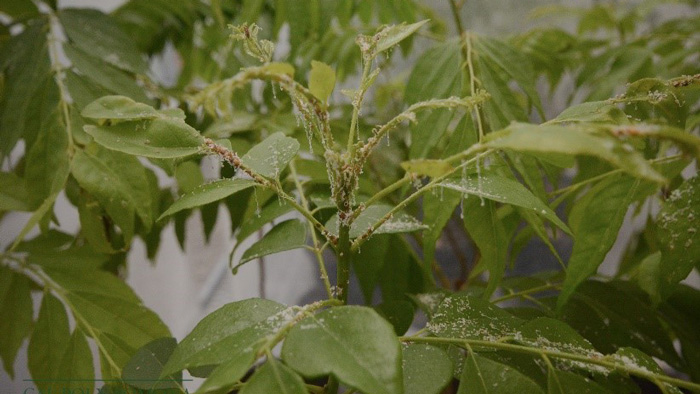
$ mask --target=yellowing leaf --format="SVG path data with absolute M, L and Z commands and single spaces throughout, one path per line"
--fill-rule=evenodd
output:
M 430 177 L 438 177 L 448 173 L 454 169 L 452 165 L 448 162 L 443 160 L 421 159 L 402 162 L 401 167 L 407 172 Z
M 312 69 L 309 78 L 309 89 L 314 96 L 324 103 L 326 103 L 334 88 L 336 80 L 335 71 L 328 65 L 322 62 L 316 61 L 312 61 L 311 64 Z

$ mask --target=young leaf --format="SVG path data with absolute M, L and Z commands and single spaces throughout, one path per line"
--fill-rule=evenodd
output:
M 46 293 L 43 297 L 38 319 L 31 336 L 27 351 L 27 364 L 32 377 L 39 390 L 54 391 L 60 391 L 60 387 L 56 387 L 51 380 L 63 378 L 58 373 L 62 359 L 71 339 L 71 334 L 69 328 L 68 318 L 63 304 L 50 293 Z
M 201 320 L 193 330 L 178 345 L 161 372 L 161 377 L 166 377 L 187 368 L 219 365 L 239 357 L 252 360 L 252 354 L 256 353 L 262 339 L 271 334 L 284 322 L 285 307 L 273 301 L 258 299 L 249 299 L 227 304 Z
M 448 355 L 443 349 L 425 344 L 410 344 L 403 346 L 402 352 L 403 356 L 403 370 L 404 394 L 439 394 L 452 379 L 453 367 Z
M 327 102 L 334 88 L 336 80 L 335 71 L 325 63 L 317 61 L 311 61 L 311 72 L 309 78 L 309 88 L 312 94 L 323 103 Z
M 282 222 L 274 227 L 257 242 L 249 247 L 243 254 L 240 261 L 234 270 L 249 261 L 268 255 L 294 249 L 300 248 L 306 246 L 306 232 L 307 226 L 298 219 L 292 219 Z
M 388 26 L 382 29 L 375 35 L 374 39 L 376 39 L 376 46 L 374 56 L 391 48 L 415 32 L 428 22 L 428 20 L 424 20 L 422 21 L 407 25 L 404 23 L 397 25 Z
M 481 298 L 456 293 L 445 297 L 427 325 L 428 330 L 436 336 L 443 337 L 465 339 L 496 340 L 502 337 L 514 334 L 523 321 L 517 318 L 500 308 Z
M 99 120 L 105 119 L 116 120 L 127 120 L 131 121 L 140 120 L 152 120 L 161 116 L 152 106 L 137 102 L 128 97 L 122 96 L 105 96 L 87 105 L 81 112 L 82 117 Z
M 700 267 L 700 176 L 695 176 L 685 181 L 675 190 L 671 194 L 664 204 L 658 216 L 658 229 L 659 247 L 662 253 L 659 279 L 661 283 L 661 297 L 666 298 L 677 284 L 688 276 L 694 267 Z
M 543 202 L 535 196 L 530 191 L 517 181 L 494 174 L 483 174 L 480 176 L 474 176 L 468 177 L 459 181 L 449 180 L 441 182 L 437 186 L 455 190 L 462 193 L 476 196 L 494 201 L 513 205 L 531 210 L 547 219 L 567 233 L 570 233 L 568 226 L 559 219 L 554 211 Z
M 296 394 L 307 394 L 307 390 L 304 382 L 293 370 L 272 358 L 271 358 L 256 371 L 240 392 L 242 394 L 266 394 L 273 393 Z
M 177 374 L 163 379 L 160 378 L 163 367 L 172 354 L 177 344 L 176 338 L 165 337 L 157 339 L 145 345 L 136 351 L 129 361 L 124 367 L 122 373 L 122 380 L 132 386 L 144 390 L 155 390 L 173 388 L 179 388 L 178 382 L 181 380 L 181 374 Z
M 465 361 L 462 374 L 460 378 L 460 385 L 457 394 L 508 394 L 512 393 L 533 394 L 543 394 L 541 388 L 533 381 L 528 377 L 520 372 L 508 366 L 481 356 L 471 351 Z
M 271 135 L 248 151 L 240 160 L 255 172 L 267 178 L 278 178 L 280 174 L 291 160 L 297 153 L 300 146 L 298 141 L 293 138 L 285 136 L 282 132 L 278 132 Z
M 3 317 L 0 321 L 0 341 L 0 356 L 3 362 L 4 368 L 10 377 L 14 377 L 14 363 L 16 355 L 23 341 L 31 333 L 33 309 L 30 294 L 30 282 L 28 278 L 14 272 L 4 266 L 0 266 L 0 313 Z
M 189 193 L 184 195 L 169 207 L 157 220 L 161 220 L 166 217 L 174 214 L 183 210 L 202 206 L 223 199 L 243 190 L 254 186 L 255 182 L 251 180 L 237 178 L 233 179 L 227 178 L 204 184 L 197 187 Z
M 331 374 L 344 384 L 360 391 L 381 394 L 401 394 L 403 390 L 401 363 L 401 348 L 393 329 L 389 324 L 370 308 L 354 306 L 342 306 L 329 309 L 303 320 L 290 331 L 283 345 L 282 358 L 291 367 L 305 377 L 310 378 L 322 377 Z
M 112 125 L 95 126 L 87 125 L 84 129 L 97 143 L 110 149 L 134 155 L 156 158 L 175 158 L 188 156 L 202 152 L 202 148 L 204 144 L 204 138 L 194 129 L 178 118 L 157 118 L 159 119 L 122 122 Z

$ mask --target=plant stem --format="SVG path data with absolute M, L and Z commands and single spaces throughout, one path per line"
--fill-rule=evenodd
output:
M 350 152 L 350 162 L 351 164 L 355 154 L 355 137 L 359 115 L 365 92 L 365 85 L 369 76 L 372 60 L 363 59 L 363 71 L 360 83 L 360 87 L 353 101 L 353 110 L 347 144 L 347 151 Z
M 350 270 L 351 251 L 350 234 L 350 225 L 346 223 L 341 223 L 339 230 L 339 234 L 337 250 L 337 293 L 337 297 L 343 304 L 347 304 Z
M 313 250 L 319 265 L 319 269 L 323 283 L 329 298 L 333 298 L 332 290 L 327 271 L 323 254 L 319 245 L 319 241 L 315 231 L 314 224 L 310 222 L 309 223 L 313 246 Z M 308 211 L 309 209 L 309 204 L 304 194 L 302 186 L 296 171 L 296 167 L 293 159 L 289 165 L 291 174 L 299 194 L 302 206 Z
M 597 358 L 580 354 L 570 353 L 538 347 L 533 347 L 505 342 L 470 339 L 447 338 L 431 337 L 420 337 L 410 336 L 408 337 L 399 337 L 401 341 L 433 344 L 454 345 L 467 349 L 471 346 L 491 348 L 494 349 L 511 351 L 521 353 L 565 359 L 600 366 L 612 370 L 619 371 L 655 382 L 659 382 L 666 383 L 693 391 L 700 391 L 700 384 L 694 383 L 671 377 L 654 373 L 642 368 L 621 364 L 611 360 L 607 357 L 601 357 Z

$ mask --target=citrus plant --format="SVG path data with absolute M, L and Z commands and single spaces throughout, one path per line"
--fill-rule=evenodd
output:
M 601 5 L 586 9 L 540 8 L 539 18 L 573 17 L 576 33 L 555 27 L 537 28 L 503 40 L 464 30 L 462 2 L 449 1 L 458 36 L 445 38 L 445 25 L 428 6 L 411 1 L 202 1 L 132 0 L 108 15 L 90 9 L 62 9 L 54 2 L 15 0 L 1 4 L 0 108 L 1 212 L 29 212 L 27 222 L 0 257 L 0 356 L 10 376 L 19 347 L 28 339 L 28 369 L 40 390 L 94 390 L 91 342 L 96 346 L 104 392 L 184 392 L 183 371 L 205 379 L 196 393 L 415 393 L 636 393 L 652 384 L 662 393 L 700 391 L 700 291 L 680 283 L 700 266 L 700 181 L 695 170 L 700 153 L 698 10 L 661 24 L 647 23 L 657 1 L 630 8 Z M 316 259 L 326 297 L 308 305 L 288 306 L 265 299 L 235 300 L 207 316 L 179 344 L 155 313 L 146 308 L 122 279 L 130 246 L 137 236 L 146 243 L 150 258 L 156 255 L 163 228 L 172 221 L 182 243 L 187 216 L 200 209 L 207 235 L 212 231 L 221 202 L 228 208 L 234 233 L 231 270 L 267 255 L 305 247 Z M 596 273 L 630 214 L 643 221 L 611 278 Z M 174 49 L 184 66 L 169 84 L 150 71 L 148 62 L 168 49 Z M 81 228 L 74 235 L 59 231 L 53 211 L 61 194 L 77 209 Z M 416 34 L 430 41 L 407 75 L 390 74 L 397 58 L 416 52 Z M 209 155 L 222 162 L 219 179 L 205 180 L 198 164 Z M 348 305 L 351 277 L 355 278 L 366 305 Z M 535 242 L 551 253 L 526 262 L 523 251 Z M 159 187 L 156 171 L 176 178 L 177 190 Z M 233 252 L 246 238 L 270 228 L 242 254 Z M 567 108 L 547 115 L 563 91 Z M 538 268 L 546 258 L 561 264 L 557 271 Z M 510 273 L 525 264 L 535 272 L 521 277 Z M 445 242 L 453 247 L 447 258 L 439 246 Z M 288 34 L 283 50 L 272 41 Z M 329 278 L 327 266 L 336 265 L 337 278 Z M 32 296 L 42 299 L 35 315 Z

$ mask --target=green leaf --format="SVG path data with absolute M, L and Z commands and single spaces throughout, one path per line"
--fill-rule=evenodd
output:
M 409 161 L 401 163 L 401 166 L 406 172 L 423 176 L 433 177 L 438 177 L 446 174 L 454 170 L 453 166 L 448 162 L 443 160 L 423 159 L 418 159 Z
M 361 213 L 351 225 L 350 234 L 350 238 L 357 238 L 366 232 L 371 226 L 377 222 L 391 210 L 392 206 L 381 204 L 376 204 L 368 207 Z M 423 230 L 427 227 L 410 215 L 403 212 L 399 212 L 379 227 L 373 234 L 378 234 L 401 233 Z M 333 234 L 337 234 L 338 224 L 337 226 L 338 216 L 334 215 L 325 225 L 329 232 Z
M 342 383 L 357 390 L 377 394 L 399 394 L 403 392 L 403 383 L 401 365 L 401 348 L 392 327 L 374 311 L 370 308 L 354 306 L 342 306 L 325 310 L 300 322 L 289 332 L 282 349 L 282 358 L 289 366 L 307 378 L 315 378 L 332 374 Z
M 135 46 L 131 45 L 131 39 L 119 27 L 111 17 L 95 9 L 80 9 L 72 8 L 61 10 L 58 15 L 60 21 L 67 36 L 71 43 L 85 52 L 103 60 L 108 63 L 127 71 L 144 74 L 148 69 L 147 63 Z
M 417 61 L 409 77 L 404 94 L 406 103 L 413 104 L 422 101 L 438 98 L 446 98 L 459 94 L 461 86 L 461 67 L 460 42 L 456 39 L 427 50 Z M 416 123 L 411 126 L 411 142 L 410 158 L 425 158 L 433 147 L 437 144 L 446 131 L 454 113 L 451 109 L 437 109 L 427 113 L 418 114 Z
M 414 319 L 415 309 L 412 303 L 407 300 L 391 300 L 375 305 L 374 309 L 391 324 L 394 328 L 396 335 L 404 335 L 410 327 Z
M 476 199 L 470 199 L 462 204 L 464 225 L 471 238 L 480 252 L 480 256 L 479 264 L 483 264 L 489 272 L 489 276 L 487 288 L 484 292 L 484 297 L 487 298 L 495 291 L 502 278 L 506 267 L 508 250 L 502 246 L 508 243 L 505 229 L 496 212 L 496 204 L 492 201 L 484 201 L 483 205 Z
M 236 237 L 239 243 L 247 238 L 254 233 L 262 228 L 266 224 L 293 210 L 293 207 L 285 201 L 274 198 L 262 208 L 261 208 L 259 212 L 251 211 L 252 213 L 241 225 L 240 229 Z
M 307 394 L 306 386 L 303 380 L 292 370 L 288 367 L 272 358 L 256 371 L 240 392 L 242 394 L 267 394 L 271 393 L 290 394 Z
M 573 250 L 566 269 L 566 277 L 558 301 L 557 306 L 560 310 L 573 293 L 577 286 L 590 276 L 594 274 L 615 242 L 629 205 L 635 200 L 640 188 L 640 181 L 621 175 L 611 177 L 595 185 L 583 198 L 576 202 L 570 213 L 570 222 L 574 236 L 574 243 Z
M 403 356 L 403 372 L 404 394 L 439 394 L 447 385 L 452 379 L 453 367 L 448 355 L 443 349 L 425 344 L 411 344 L 403 346 L 402 352 Z
M 134 234 L 135 224 L 136 201 L 133 195 L 129 193 L 131 188 L 128 180 L 117 173 L 105 162 L 96 156 L 79 149 L 74 155 L 71 165 L 71 171 L 80 186 L 97 199 L 104 208 L 108 214 L 121 229 L 127 244 Z
M 380 273 L 385 261 L 389 245 L 389 235 L 378 235 L 367 240 L 361 247 L 361 253 L 352 254 L 352 261 L 353 271 L 358 279 L 359 285 L 362 291 L 366 304 L 370 304 L 376 287 L 378 282 Z
M 142 302 L 124 282 L 115 276 L 103 271 L 92 269 L 80 269 L 69 260 L 42 267 L 46 273 L 56 285 L 60 287 L 74 315 L 79 316 L 81 324 L 86 325 L 90 328 L 87 332 L 91 335 L 110 335 L 132 348 L 137 349 L 155 339 L 170 336 L 169 330 L 155 313 L 145 307 Z
M 86 118 L 95 119 L 128 120 L 150 120 L 159 118 L 161 115 L 151 106 L 137 102 L 128 97 L 122 96 L 106 96 L 96 100 L 89 104 L 82 110 L 81 115 Z
M 549 368 L 548 373 L 548 394 L 611 394 L 611 392 L 605 389 L 593 381 L 580 375 L 571 372 L 559 370 L 553 368 Z
M 525 375 L 518 371 L 504 364 L 488 359 L 470 351 L 468 356 L 464 363 L 463 370 L 460 380 L 460 385 L 457 394 L 508 394 L 512 393 L 527 394 L 543 394 L 542 390 L 535 382 Z
M 178 345 L 163 369 L 161 377 L 168 376 L 187 368 L 213 366 L 227 362 L 237 358 L 252 358 L 266 337 L 274 333 L 285 322 L 291 313 L 282 305 L 273 301 L 258 299 L 250 299 L 227 304 L 204 318 L 197 325 Z M 221 370 L 216 376 L 223 378 Z
M 278 178 L 280 174 L 291 160 L 295 157 L 300 147 L 299 143 L 296 139 L 285 136 L 282 132 L 278 132 L 271 135 L 248 151 L 241 159 L 242 163 L 246 165 L 256 173 L 269 178 Z
M 10 377 L 14 377 L 14 364 L 17 353 L 25 337 L 30 334 L 32 327 L 33 306 L 30 296 L 30 288 L 31 284 L 28 278 L 0 265 L 0 313 L 3 317 L 0 321 L 0 356 L 3 362 L 4 368 Z
M 376 45 L 374 56 L 393 47 L 403 40 L 410 36 L 428 22 L 428 19 L 411 24 L 407 24 L 403 23 L 399 25 L 394 25 L 383 28 L 375 35 Z
M 35 206 L 52 194 L 60 191 L 64 187 L 69 171 L 69 161 L 68 150 L 69 144 L 67 131 L 61 122 L 58 109 L 56 109 L 42 125 L 42 132 L 38 135 L 36 140 L 27 153 L 26 158 L 25 180 Z
M 159 118 L 159 119 L 123 122 L 112 125 L 94 126 L 89 125 L 84 128 L 86 133 L 93 137 L 96 142 L 110 149 L 134 155 L 155 158 L 173 158 L 184 157 L 203 152 L 204 138 L 194 129 L 178 118 Z
M 174 214 L 183 210 L 202 206 L 225 198 L 255 185 L 255 182 L 251 180 L 235 178 L 236 179 L 223 179 L 201 185 L 197 187 L 192 191 L 184 195 L 172 204 L 157 220 L 161 220 L 166 217 Z
M 546 317 L 540 317 L 529 321 L 520 327 L 517 341 L 533 347 L 541 348 L 554 349 L 566 353 L 571 353 L 585 355 L 589 356 L 594 355 L 600 355 L 592 345 L 572 328 L 565 323 L 558 320 Z M 576 366 L 581 366 L 579 362 Z
M 47 97 L 55 106 L 56 93 L 57 89 L 53 79 L 47 45 L 47 36 L 44 31 L 48 28 L 49 18 L 37 18 L 34 23 L 30 24 L 19 34 L 11 38 L 3 48 L 0 57 L 0 71 L 4 73 L 2 95 L 0 102 L 0 158 L 5 158 L 12 150 L 20 138 L 27 140 L 27 146 L 31 146 L 39 128 L 30 126 L 31 120 L 37 118 L 37 111 L 41 106 L 36 105 L 38 100 L 41 104 Z
M 280 62 L 273 62 L 257 67 L 261 70 L 272 73 L 276 74 L 294 76 L 295 71 L 294 66 L 288 63 Z
M 608 101 L 596 101 L 594 102 L 587 102 L 575 105 L 568 108 L 563 111 L 555 118 L 546 123 L 550 124 L 583 123 L 601 123 L 624 124 L 628 124 L 629 120 L 624 112 Z
M 660 273 L 659 277 L 661 284 L 661 295 L 664 299 L 671 293 L 673 289 L 679 282 L 687 277 L 695 266 L 700 266 L 700 177 L 696 175 L 685 181 L 675 190 L 671 194 L 664 204 L 659 214 L 657 223 L 658 229 L 659 247 L 662 253 Z
M 627 368 L 631 368 L 643 371 L 664 375 L 664 371 L 659 366 L 651 357 L 636 349 L 632 348 L 620 348 L 611 358 L 612 361 L 622 365 Z M 667 383 L 661 383 L 663 392 L 670 394 L 680 394 L 683 392 L 680 389 Z
M 479 36 L 474 41 L 475 50 L 482 56 L 486 57 L 516 82 L 523 90 L 528 97 L 530 101 L 537 109 L 544 119 L 544 115 L 539 96 L 535 88 L 536 77 L 531 66 L 530 59 L 509 44 L 496 39 Z
M 22 19 L 26 18 L 31 17 L 38 14 L 38 10 L 35 4 L 30 0 L 10 0 L 3 2 L 0 6 L 0 12 L 4 13 L 15 19 Z
M 316 61 L 315 60 L 311 62 L 311 70 L 309 78 L 309 88 L 312 94 L 323 103 L 327 102 L 334 88 L 336 80 L 335 71 L 328 65 L 322 62 Z
M 517 318 L 500 308 L 481 298 L 458 293 L 445 297 L 427 325 L 428 330 L 436 336 L 443 337 L 465 339 L 494 340 L 514 334 L 523 321 Z
M 210 373 L 205 381 L 194 394 L 223 393 L 228 393 L 245 375 L 255 360 L 255 355 L 251 352 L 241 354 L 241 355 L 219 365 Z
M 58 366 L 57 377 L 61 379 L 60 388 L 62 392 L 93 392 L 94 388 L 94 369 L 92 353 L 82 329 L 76 328 L 71 336 L 64 353 Z
M 463 193 L 477 196 L 481 198 L 487 199 L 524 208 L 530 210 L 547 219 L 565 232 L 570 233 L 568 226 L 559 219 L 554 211 L 534 195 L 530 191 L 517 181 L 494 174 L 481 174 L 481 176 L 472 176 L 464 178 L 459 181 L 449 180 L 437 184 L 437 187 L 443 187 Z M 468 216 L 467 211 L 464 216 Z
M 32 207 L 30 203 L 30 195 L 25 184 L 24 180 L 13 173 L 9 172 L 0 172 L 0 211 L 31 211 Z
M 44 293 L 38 319 L 31 336 L 27 351 L 27 366 L 39 390 L 54 391 L 60 391 L 60 387 L 50 381 L 53 379 L 63 379 L 58 374 L 63 356 L 71 339 L 67 314 L 62 303 L 49 293 Z
M 613 353 L 620 347 L 635 347 L 650 355 L 664 360 L 671 365 L 676 366 L 680 364 L 680 360 L 674 348 L 668 331 L 661 323 L 659 313 L 645 302 L 639 299 L 633 294 L 617 288 L 612 284 L 595 281 L 585 281 L 562 310 L 562 318 L 579 332 L 603 353 Z
M 306 231 L 307 227 L 304 223 L 297 219 L 290 219 L 279 224 L 274 227 L 257 242 L 249 247 L 243 254 L 239 263 L 234 269 L 235 270 L 246 262 L 268 255 L 285 251 L 304 247 L 306 244 Z
M 127 96 L 142 102 L 149 102 L 149 98 L 145 94 L 142 87 L 139 86 L 134 78 L 125 72 L 107 63 L 103 59 L 95 57 L 72 45 L 64 43 L 63 48 L 66 55 L 70 60 L 72 64 L 72 68 L 79 74 L 84 83 L 100 87 L 113 94 L 117 94 Z M 76 92 L 69 87 L 75 105 L 83 109 L 85 104 L 89 104 L 92 100 L 85 102 L 83 100 L 73 97 Z
M 538 126 L 519 123 L 511 126 L 503 132 L 491 134 L 491 139 L 485 144 L 492 148 L 534 153 L 562 153 L 572 155 L 585 155 L 597 157 L 627 172 L 632 175 L 659 183 L 665 182 L 664 178 L 654 170 L 648 162 L 638 152 L 626 148 L 625 145 L 614 139 L 594 135 L 579 127 L 575 126 L 566 127 L 553 125 L 542 125 Z
M 165 337 L 157 339 L 145 345 L 136 351 L 127 364 L 124 366 L 121 377 L 123 381 L 134 387 L 144 390 L 153 390 L 173 388 L 178 388 L 181 380 L 181 374 L 164 378 L 160 378 L 163 367 L 172 354 L 177 344 L 176 338 Z
M 490 99 L 483 104 L 483 112 L 486 120 L 492 131 L 502 129 L 508 126 L 511 122 L 516 121 L 523 122 L 529 119 L 524 107 L 518 99 L 518 97 L 511 89 L 508 83 L 508 77 L 489 57 L 477 57 L 476 62 L 477 74 L 482 87 L 488 92 Z

